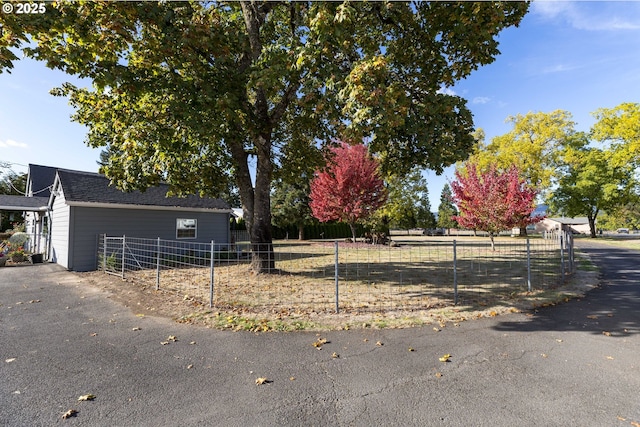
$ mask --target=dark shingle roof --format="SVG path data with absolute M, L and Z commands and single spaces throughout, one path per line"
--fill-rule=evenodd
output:
M 58 169 L 58 172 L 66 201 L 79 202 L 135 205 L 169 207 L 216 209 L 230 210 L 230 206 L 224 200 L 211 198 L 203 198 L 193 195 L 185 197 L 166 197 L 169 186 L 165 184 L 149 188 L 145 192 L 138 191 L 124 192 L 109 184 L 109 179 L 102 175 L 94 173 Z
M 29 180 L 32 184 L 30 189 L 33 196 L 49 198 L 50 194 L 50 188 L 54 181 L 57 169 L 58 168 L 53 167 L 29 164 Z
M 39 211 L 46 210 L 48 199 L 47 197 L 29 197 L 14 195 L 0 195 L 0 210 L 13 210 L 20 211 L 24 210 L 29 211 Z

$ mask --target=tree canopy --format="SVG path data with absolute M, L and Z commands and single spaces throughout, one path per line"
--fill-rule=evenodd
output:
M 512 129 L 505 134 L 494 137 L 488 145 L 481 140 L 468 161 L 476 165 L 483 171 L 489 170 L 493 164 L 500 169 L 505 170 L 513 165 L 517 167 L 523 179 L 542 190 L 547 190 L 551 188 L 557 168 L 556 163 L 558 153 L 562 148 L 576 133 L 571 113 L 561 110 L 556 110 L 548 113 L 540 112 L 531 112 L 508 117 L 506 121 L 512 124 Z
M 466 157 L 473 144 L 473 121 L 464 99 L 443 91 L 482 65 L 491 63 L 499 53 L 497 35 L 505 28 L 517 25 L 528 10 L 528 2 L 127 2 L 81 1 L 46 3 L 46 13 L 29 15 L 1 14 L 0 70 L 11 70 L 18 49 L 47 65 L 93 81 L 92 89 L 66 84 L 53 93 L 68 97 L 76 112 L 72 119 L 89 127 L 86 143 L 94 147 L 109 146 L 113 154 L 102 171 L 123 189 L 143 189 L 164 179 L 176 193 L 218 194 L 225 186 L 224 180 L 234 179 L 239 190 L 247 226 L 256 252 L 269 252 L 271 241 L 270 186 L 275 173 L 292 173 L 306 156 L 318 151 L 318 141 L 371 139 L 370 149 L 379 155 L 384 169 L 405 172 L 417 165 L 438 171 Z M 256 266 L 271 267 L 273 262 L 263 259 Z

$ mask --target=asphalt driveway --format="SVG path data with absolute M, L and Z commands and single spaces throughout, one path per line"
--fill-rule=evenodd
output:
M 234 333 L 178 324 L 164 318 L 142 317 L 110 300 L 107 294 L 77 280 L 77 276 L 48 264 L 0 269 L 0 426 L 82 425 L 87 426 L 375 426 L 515 426 L 629 426 L 640 422 L 640 253 L 579 242 L 603 268 L 603 286 L 580 300 L 534 312 L 446 325 L 438 331 L 428 327 L 399 330 L 358 330 L 317 333 Z M 78 401 L 80 395 L 95 394 L 95 401 Z M 63 419 L 62 414 L 71 409 L 78 411 L 74 417 Z M 328 340 L 319 349 L 311 345 L 320 338 Z M 438 361 L 444 354 L 451 354 L 449 362 Z M 266 384 L 256 385 L 257 378 L 267 378 Z

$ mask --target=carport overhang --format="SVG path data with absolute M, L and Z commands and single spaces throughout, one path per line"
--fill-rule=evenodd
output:
M 0 195 L 0 211 L 10 211 L 14 212 L 18 211 L 27 212 L 36 212 L 43 213 L 48 211 L 48 198 L 38 197 L 10 196 L 11 195 Z

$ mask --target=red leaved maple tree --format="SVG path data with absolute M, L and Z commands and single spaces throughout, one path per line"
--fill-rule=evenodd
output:
M 494 237 L 501 231 L 516 227 L 524 227 L 542 220 L 544 216 L 530 216 L 535 208 L 535 201 L 538 191 L 519 178 L 518 168 L 513 166 L 505 171 L 499 171 L 493 164 L 487 172 L 480 172 L 475 164 L 467 164 L 466 169 L 466 175 L 456 171 L 456 180 L 451 183 L 454 200 L 458 207 L 460 215 L 452 217 L 464 228 L 488 232 L 491 240 L 492 249 L 495 249 L 494 242 Z
M 323 171 L 316 171 L 314 179 L 311 181 L 310 204 L 313 216 L 322 222 L 337 220 L 346 222 L 350 226 L 354 242 L 356 238 L 355 225 L 360 221 L 366 219 L 385 203 L 387 195 L 383 180 L 380 175 L 378 161 L 370 155 L 366 146 L 362 144 L 352 145 L 342 142 L 336 147 L 332 148 L 326 158 L 327 164 Z

